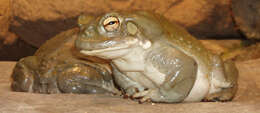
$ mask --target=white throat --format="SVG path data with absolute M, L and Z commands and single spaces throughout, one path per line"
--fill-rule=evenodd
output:
M 141 47 L 134 47 L 136 48 L 132 48 L 132 50 L 126 55 L 122 57 L 114 59 L 112 61 L 117 67 L 120 70 L 126 72 L 124 71 L 129 72 L 134 72 L 143 71 L 145 66 L 144 67 L 145 63 L 145 50 Z

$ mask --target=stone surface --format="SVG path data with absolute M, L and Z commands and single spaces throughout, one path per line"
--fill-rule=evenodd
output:
M 11 7 L 11 0 L 0 0 L 0 45 L 5 44 L 9 44 L 13 43 L 16 39 L 17 38 L 15 34 L 9 32 L 9 25 L 11 21 L 12 16 Z
M 116 10 L 124 11 L 127 10 L 149 10 L 163 15 L 170 20 L 175 21 L 180 24 L 186 27 L 190 32 L 196 36 L 203 37 L 235 37 L 239 36 L 233 26 L 233 22 L 230 13 L 230 7 L 229 0 L 161 0 L 54 0 L 17 0 L 13 2 L 13 10 L 14 21 L 11 25 L 11 29 L 16 33 L 24 40 L 30 44 L 38 47 L 46 40 L 61 32 L 76 26 L 76 22 L 77 16 L 83 13 L 88 14 L 99 14 L 105 12 Z
M 20 39 L 18 39 L 10 45 L 9 44 L 5 45 L 4 43 L 2 46 L 0 41 L 0 61 L 18 61 L 19 59 L 24 57 L 33 55 L 34 53 L 34 52 L 38 49 L 28 44 L 22 40 Z
M 115 96 L 107 95 L 98 95 L 76 94 L 38 94 L 18 92 L 12 92 L 10 89 L 10 75 L 15 64 L 15 62 L 0 62 L 0 104 L 0 113 L 259 113 L 260 111 L 260 68 L 260 59 L 256 59 L 248 61 L 238 62 L 236 64 L 239 70 L 240 77 L 238 82 L 239 86 L 239 89 L 237 94 L 233 101 L 229 102 L 207 102 L 185 103 L 171 104 L 153 103 L 139 104 L 134 101 Z
M 9 31 L 9 24 L 11 23 L 12 17 L 12 1 L 14 0 L 0 0 L 0 60 L 17 60 L 22 57 L 30 55 L 32 55 L 36 49 L 23 41 L 22 40 L 17 38 L 17 36 L 13 33 Z
M 259 23 L 260 15 L 260 1 L 258 0 L 232 0 L 232 10 L 234 19 L 237 26 L 243 33 L 246 37 L 253 39 L 260 39 L 260 21 Z

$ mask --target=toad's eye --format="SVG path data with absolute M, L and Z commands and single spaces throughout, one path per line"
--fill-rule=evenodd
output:
M 118 18 L 114 17 L 110 17 L 106 18 L 103 22 L 103 25 L 106 30 L 108 31 L 112 31 L 116 30 L 119 26 L 119 22 Z

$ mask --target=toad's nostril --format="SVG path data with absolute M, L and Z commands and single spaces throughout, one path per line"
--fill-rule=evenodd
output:
M 89 28 L 88 26 L 84 32 L 85 37 L 86 37 L 90 38 L 95 36 L 96 32 L 95 27 L 92 25 L 89 26 Z
M 84 31 L 84 32 L 86 36 L 88 36 L 92 34 L 87 30 Z
M 95 26 L 91 25 L 86 29 L 91 30 L 95 29 L 94 28 L 94 27 Z
M 83 36 L 89 39 L 90 38 L 96 37 L 95 36 L 96 34 L 94 30 L 86 30 L 85 29 L 84 34 Z

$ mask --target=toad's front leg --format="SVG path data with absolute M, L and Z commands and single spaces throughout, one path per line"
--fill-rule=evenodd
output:
M 156 88 L 152 88 L 145 91 L 140 92 L 133 95 L 134 98 L 142 98 L 139 100 L 141 103 L 149 101 L 155 102 L 159 102 L 174 103 L 181 102 L 187 97 L 191 90 L 193 86 L 196 79 L 197 67 L 197 65 L 190 65 L 186 68 L 184 64 L 182 67 L 183 68 L 177 69 L 179 70 L 170 75 L 167 75 L 167 77 L 165 81 L 160 85 Z M 183 71 L 187 69 L 188 68 L 189 71 Z
M 145 88 L 141 85 L 138 83 L 134 81 L 130 78 L 128 77 L 117 69 L 117 67 L 113 64 L 111 64 L 113 71 L 114 82 L 115 81 L 117 86 L 119 86 L 119 87 L 123 92 L 124 96 L 128 97 L 132 97 L 135 94 L 139 92 L 145 91 L 144 90 Z
M 137 93 L 132 96 L 135 98 L 142 98 L 138 101 L 141 103 L 153 101 L 151 102 L 158 102 L 175 103 L 182 102 L 188 95 L 190 91 L 191 90 L 195 80 L 195 78 L 185 78 L 187 79 L 180 80 L 176 80 L 176 83 L 175 83 L 170 86 L 163 86 L 159 88 L 154 89 L 150 89 Z M 166 88 L 167 87 L 169 88 Z

